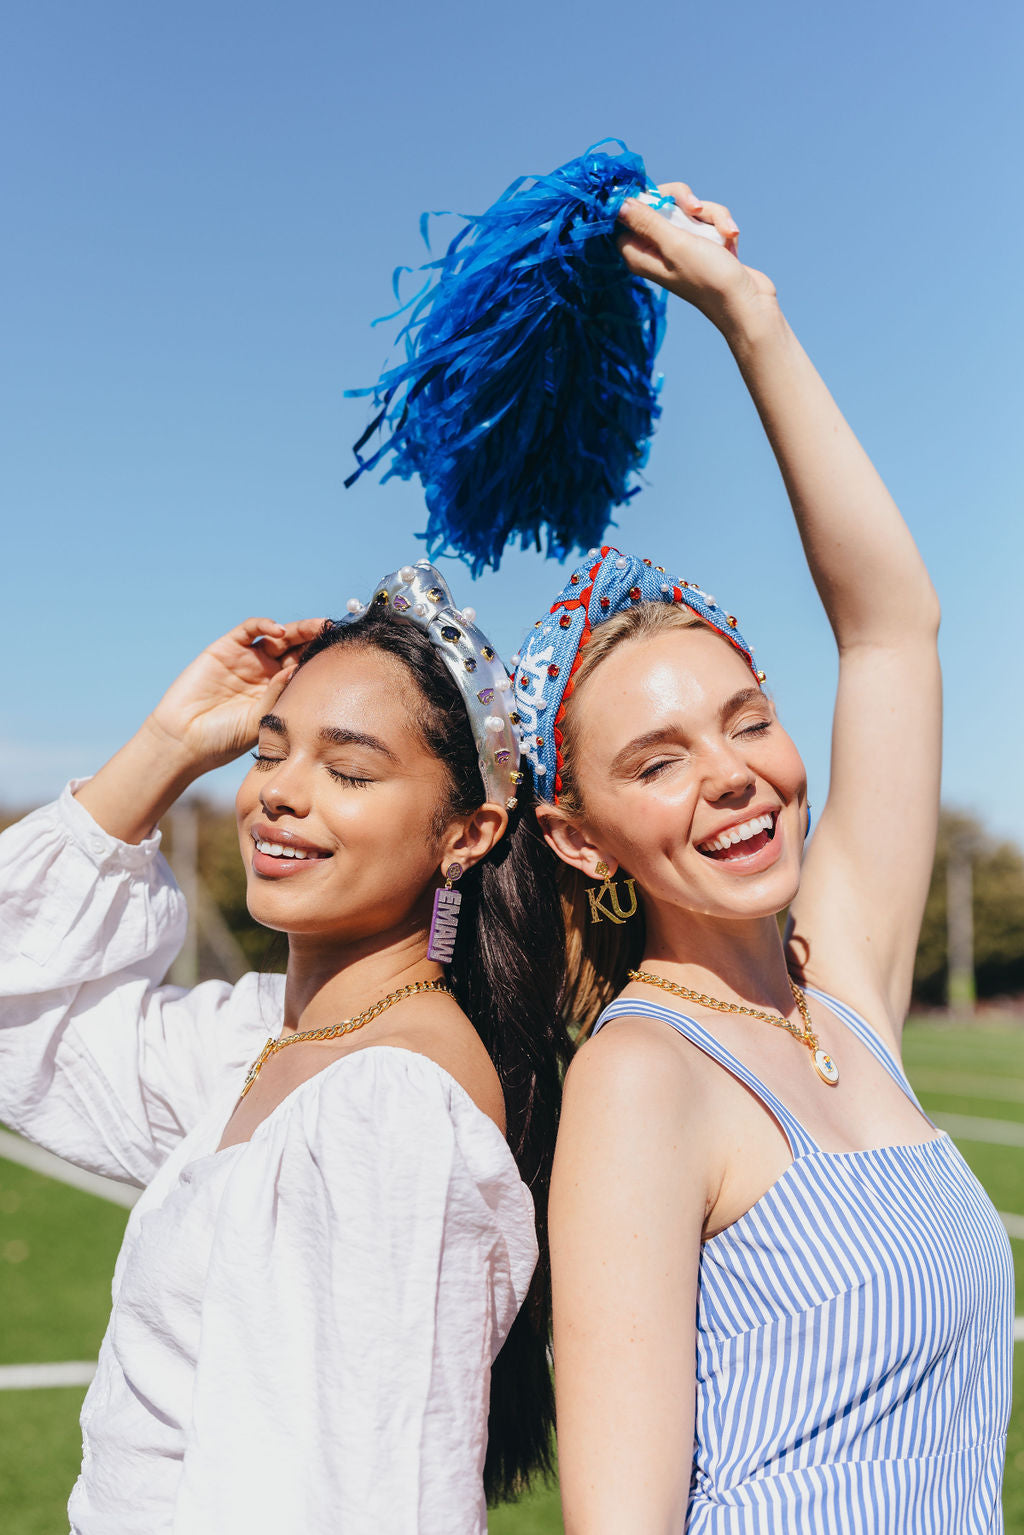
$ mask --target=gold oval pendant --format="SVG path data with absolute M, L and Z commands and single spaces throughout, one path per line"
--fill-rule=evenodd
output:
M 833 1059 L 825 1050 L 818 1048 L 813 1052 L 813 1065 L 820 1078 L 828 1085 L 836 1085 L 839 1080 L 839 1070 Z

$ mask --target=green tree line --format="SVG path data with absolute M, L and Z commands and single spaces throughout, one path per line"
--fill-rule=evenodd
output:
M 973 873 L 974 962 L 977 996 L 981 999 L 1024 994 L 1024 856 L 1016 843 L 991 837 L 977 818 L 945 807 L 941 813 L 935 863 L 920 936 L 915 971 L 915 1000 L 923 1004 L 941 1004 L 945 999 L 947 968 L 947 874 L 951 852 L 958 844 L 969 854 Z

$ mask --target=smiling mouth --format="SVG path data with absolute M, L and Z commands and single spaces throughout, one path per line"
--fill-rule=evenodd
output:
M 313 861 L 325 859 L 332 856 L 329 852 L 307 848 L 301 848 L 286 844 L 262 840 L 254 837 L 253 841 L 257 852 L 271 858 L 301 861 Z
M 706 857 L 721 861 L 749 857 L 762 849 L 774 839 L 776 824 L 776 813 L 766 813 L 741 824 L 731 827 L 716 837 L 697 845 L 697 851 Z

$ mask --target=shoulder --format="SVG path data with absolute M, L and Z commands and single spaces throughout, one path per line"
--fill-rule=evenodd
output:
M 343 1243 L 345 1271 L 378 1286 L 418 1270 L 417 1289 L 427 1296 L 431 1285 L 476 1284 L 480 1275 L 500 1289 L 509 1324 L 528 1287 L 537 1252 L 532 1199 L 504 1137 L 452 1077 L 427 1056 L 395 1046 L 373 1045 L 341 1055 L 296 1087 L 224 1164 L 231 1186 L 231 1223 L 241 1220 L 249 1232 L 275 1234 L 270 1244 L 289 1264 L 322 1263 L 321 1253 Z
M 439 1169 L 454 1177 L 456 1168 L 466 1170 L 474 1183 L 496 1176 L 518 1179 L 518 1170 L 501 1129 L 478 1106 L 463 1084 L 440 1062 L 422 1050 L 396 1041 L 378 1042 L 346 1053 L 310 1078 L 292 1096 L 295 1113 L 285 1113 L 289 1133 L 312 1148 L 315 1161 L 321 1152 L 325 1168 L 350 1158 L 361 1164 L 367 1158 L 410 1169 L 410 1176 L 429 1178 Z
M 429 1055 L 397 1045 L 376 1044 L 345 1054 L 304 1083 L 277 1124 L 269 1117 L 270 1139 L 280 1141 L 279 1161 L 290 1165 L 298 1182 L 326 1190 L 334 1217 L 360 1210 L 377 1225 L 442 1226 L 452 1242 L 489 1245 L 497 1232 L 517 1274 L 524 1264 L 531 1271 L 536 1255 L 533 1202 L 503 1134 L 450 1073 Z
M 579 1047 L 567 1073 L 558 1146 L 563 1165 L 568 1157 L 626 1164 L 637 1178 L 650 1177 L 652 1161 L 657 1161 L 670 1180 L 678 1173 L 707 1180 L 712 1136 L 706 1087 L 708 1075 L 702 1054 L 657 1020 L 624 1013 Z
M 703 1053 L 659 1020 L 639 1014 L 622 1013 L 613 1018 L 598 1032 L 578 1047 L 566 1078 L 566 1092 L 579 1096 L 612 1097 L 619 1107 L 657 1104 L 674 1111 L 682 1101 L 692 1101 L 695 1088 L 705 1075 Z
M 415 1014 L 410 1010 L 404 1021 L 396 1016 L 392 1029 L 378 1037 L 378 1042 L 420 1057 L 457 1084 L 481 1113 L 491 1120 L 502 1134 L 505 1129 L 505 1108 L 501 1082 L 491 1057 L 471 1022 L 451 998 L 424 998 Z
M 673 1233 L 697 1244 L 716 1181 L 711 1118 L 699 1086 L 702 1070 L 665 1026 L 650 1018 L 622 1015 L 580 1047 L 567 1073 L 552 1182 L 551 1224 L 553 1256 L 568 1248 L 587 1254 L 585 1266 L 635 1260 L 642 1249 L 650 1263 L 663 1262 Z

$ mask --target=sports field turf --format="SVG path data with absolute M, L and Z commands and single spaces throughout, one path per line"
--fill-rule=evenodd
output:
M 0 1365 L 94 1360 L 108 1315 L 110 1278 L 127 1211 L 5 1161 L 0 1163 Z M 987 1134 L 1024 1141 L 1024 1029 L 989 1026 L 968 1029 L 912 1023 L 906 1032 L 906 1065 L 928 1112 L 941 1121 L 946 1114 L 963 1152 L 1002 1213 L 1024 1218 L 1024 1146 L 974 1139 L 987 1127 L 963 1121 L 988 1121 Z M 66 1535 L 65 1503 L 80 1457 L 77 1415 L 85 1391 L 76 1389 L 0 1390 L 0 1530 L 5 1535 Z M 1015 1393 L 1009 1440 L 1004 1499 L 1007 1535 L 1024 1535 L 1024 1339 L 1015 1350 Z M 555 1488 L 492 1513 L 490 1535 L 554 1535 L 562 1530 Z M 1012 1238 L 1018 1283 L 1018 1314 L 1024 1313 L 1024 1238 Z

